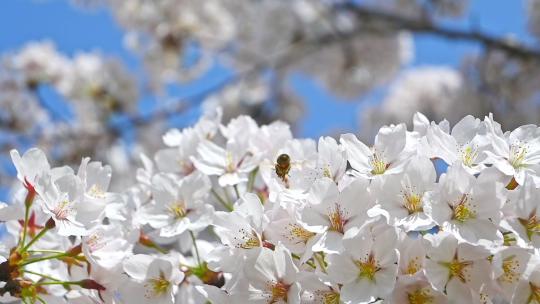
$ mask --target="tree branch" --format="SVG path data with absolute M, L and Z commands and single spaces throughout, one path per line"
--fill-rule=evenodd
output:
M 281 56 L 260 61 L 228 78 L 223 79 L 205 89 L 190 96 L 186 96 L 171 104 L 157 108 L 147 113 L 135 113 L 108 126 L 110 130 L 117 131 L 129 125 L 135 127 L 143 126 L 154 121 L 167 119 L 201 103 L 207 97 L 225 87 L 256 75 L 268 69 L 278 70 L 308 56 L 322 47 L 344 42 L 350 39 L 364 35 L 385 34 L 395 35 L 397 31 L 404 30 L 420 34 L 426 34 L 453 40 L 462 40 L 480 44 L 486 47 L 504 52 L 510 56 L 523 60 L 540 61 L 540 51 L 510 40 L 494 36 L 474 30 L 468 31 L 438 25 L 426 18 L 420 18 L 416 19 L 348 2 L 334 6 L 337 12 L 348 12 L 354 15 L 359 22 L 358 26 L 347 32 L 339 32 L 335 30 L 310 41 L 301 39 L 291 43 Z
M 334 8 L 339 11 L 346 11 L 355 15 L 361 25 L 349 32 L 334 32 L 324 35 L 313 41 L 304 41 L 294 42 L 289 46 L 290 50 L 276 60 L 270 61 L 264 60 L 243 71 L 239 72 L 230 78 L 221 81 L 207 89 L 192 96 L 184 98 L 172 107 L 160 108 L 145 116 L 138 115 L 130 116 L 127 120 L 135 126 L 143 125 L 151 122 L 155 119 L 166 119 L 183 111 L 190 106 L 200 103 L 207 96 L 228 85 L 235 83 L 269 68 L 279 69 L 306 56 L 310 53 L 318 50 L 320 46 L 329 45 L 363 35 L 369 35 L 385 33 L 393 34 L 397 31 L 404 30 L 420 34 L 426 34 L 452 40 L 461 40 L 479 44 L 489 48 L 504 52 L 508 55 L 523 60 L 540 61 L 540 50 L 531 48 L 514 41 L 474 30 L 467 31 L 438 25 L 426 18 L 415 19 L 376 9 L 350 3 L 342 3 Z M 304 53 L 295 51 L 296 46 L 305 47 Z
M 374 29 L 385 31 L 392 30 L 405 30 L 415 33 L 432 35 L 451 40 L 462 40 L 480 44 L 488 48 L 500 50 L 510 56 L 525 60 L 529 60 L 540 61 L 540 50 L 528 47 L 518 42 L 508 39 L 494 36 L 475 30 L 464 30 L 438 25 L 429 19 L 423 18 L 415 19 L 384 11 L 353 4 L 354 3 L 345 3 L 340 5 L 336 6 L 336 10 L 347 11 L 355 15 L 358 20 L 363 24 L 370 26 Z

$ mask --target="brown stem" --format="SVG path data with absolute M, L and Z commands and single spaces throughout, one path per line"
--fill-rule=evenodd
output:
M 406 17 L 401 15 L 351 3 L 345 3 L 336 7 L 337 10 L 353 13 L 359 21 L 366 25 L 374 31 L 403 30 L 410 31 L 414 33 L 427 34 L 432 35 L 451 40 L 463 40 L 483 45 L 487 48 L 496 49 L 506 53 L 511 56 L 526 60 L 536 60 L 540 61 L 540 50 L 531 48 L 520 43 L 507 39 L 490 35 L 474 29 L 470 30 L 464 30 L 438 25 L 427 18 L 414 18 Z

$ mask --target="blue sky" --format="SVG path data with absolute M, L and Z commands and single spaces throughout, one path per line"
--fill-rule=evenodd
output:
M 60 0 L 5 0 L 0 2 L 0 52 L 14 51 L 30 41 L 47 39 L 53 41 L 59 50 L 69 55 L 82 51 L 96 50 L 105 54 L 120 57 L 134 73 L 142 73 L 142 68 L 137 56 L 124 48 L 122 30 L 107 10 L 100 9 L 88 11 L 73 7 L 68 1 Z M 367 102 L 338 100 L 309 78 L 299 76 L 293 78 L 293 85 L 306 102 L 307 111 L 300 124 L 299 136 L 315 137 L 335 131 L 353 131 L 357 129 L 357 120 L 358 112 Z M 531 40 L 526 31 L 525 0 L 471 0 L 471 13 L 462 20 L 444 22 L 448 25 L 460 28 L 469 28 L 472 24 L 478 29 L 497 35 L 512 34 L 522 39 Z M 410 66 L 435 65 L 458 66 L 462 55 L 477 50 L 478 46 L 468 43 L 442 40 L 431 36 L 418 36 L 414 38 L 415 48 L 415 57 Z M 203 78 L 188 86 L 172 88 L 172 92 L 180 96 L 188 96 L 225 77 L 226 73 L 221 69 L 215 69 Z M 383 89 L 366 98 L 371 102 L 376 102 L 384 91 Z M 48 99 L 58 98 L 54 92 L 43 92 Z M 192 117 L 178 124 L 191 123 Z M 148 103 L 151 98 L 142 96 Z

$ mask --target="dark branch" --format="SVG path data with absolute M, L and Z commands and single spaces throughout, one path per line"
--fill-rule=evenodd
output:
M 228 86 L 257 75 L 267 70 L 278 70 L 306 57 L 323 47 L 343 42 L 364 35 L 368 36 L 377 35 L 395 35 L 397 31 L 403 30 L 419 34 L 428 34 L 447 39 L 468 41 L 483 45 L 487 48 L 494 49 L 504 52 L 508 55 L 523 60 L 529 60 L 540 61 L 540 51 L 509 40 L 473 30 L 467 31 L 438 25 L 426 18 L 415 19 L 392 13 L 350 3 L 344 3 L 335 7 L 338 13 L 346 11 L 356 16 L 359 25 L 350 31 L 340 32 L 334 31 L 309 41 L 301 39 L 291 43 L 288 50 L 284 52 L 282 56 L 268 60 L 262 60 L 228 78 L 224 79 L 193 95 L 178 99 L 178 101 L 163 107 L 159 107 L 148 113 L 142 113 L 132 114 L 121 120 L 108 126 L 110 130 L 118 130 L 128 126 L 138 127 L 160 120 L 167 119 L 183 112 L 188 109 L 198 105 L 207 97 Z
M 474 30 L 468 31 L 438 25 L 426 18 L 415 19 L 388 12 L 349 3 L 345 3 L 335 7 L 339 11 L 347 11 L 355 15 L 361 25 L 349 32 L 333 32 L 322 36 L 312 41 L 303 41 L 293 42 L 290 47 L 290 52 L 285 52 L 283 56 L 273 61 L 262 61 L 243 71 L 238 72 L 235 76 L 224 80 L 197 94 L 180 100 L 176 106 L 158 109 L 144 117 L 137 115 L 132 116 L 127 120 L 134 125 L 143 125 L 151 122 L 155 119 L 166 119 L 185 110 L 185 109 L 200 103 L 206 97 L 226 86 L 242 80 L 269 68 L 277 69 L 285 67 L 319 49 L 319 47 L 341 42 L 363 35 L 384 34 L 395 35 L 396 31 L 404 30 L 419 34 L 426 34 L 453 40 L 462 40 L 480 44 L 487 48 L 494 49 L 504 52 L 508 55 L 523 60 L 529 60 L 540 61 L 540 50 L 534 49 L 513 41 Z M 303 52 L 299 52 L 295 47 L 303 47 Z
M 347 11 L 355 15 L 360 22 L 375 30 L 387 31 L 390 30 L 404 30 L 419 34 L 427 34 L 453 40 L 462 40 L 480 44 L 488 48 L 500 50 L 510 56 L 525 60 L 531 60 L 540 61 L 540 50 L 528 47 L 520 43 L 503 38 L 494 36 L 475 30 L 462 30 L 439 25 L 428 19 L 424 18 L 415 19 L 384 11 L 357 5 L 349 3 L 336 6 L 336 10 Z

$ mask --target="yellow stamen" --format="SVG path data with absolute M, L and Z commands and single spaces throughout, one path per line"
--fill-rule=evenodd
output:
M 237 246 L 238 248 L 249 249 L 256 248 L 261 246 L 261 242 L 255 231 L 251 231 L 249 232 L 242 228 L 242 229 L 239 230 L 240 238 L 234 237 L 234 241 L 238 242 Z
M 510 232 L 503 232 L 503 245 L 506 246 L 512 246 L 516 244 L 516 239 L 514 234 Z
M 375 175 L 384 174 L 386 170 L 389 166 L 391 164 L 387 164 L 377 153 L 374 153 L 370 159 L 370 162 L 372 169 L 371 173 Z
M 93 197 L 96 198 L 105 198 L 105 193 L 98 185 L 94 184 L 88 191 L 88 194 Z
M 145 284 L 145 287 L 147 287 L 147 291 L 145 295 L 145 297 L 149 298 L 154 297 L 158 297 L 166 293 L 168 290 L 171 284 L 165 277 L 164 273 L 162 272 L 161 271 L 159 277 L 157 277 L 149 279 L 147 284 Z
M 409 192 L 405 192 L 403 195 L 404 200 L 403 205 L 410 215 L 416 213 L 423 212 L 422 196 L 415 193 Z
M 272 298 L 270 299 L 269 303 L 277 303 L 281 300 L 286 303 L 287 301 L 287 294 L 290 287 L 290 285 L 288 285 L 280 281 L 275 284 L 271 287 Z
M 332 174 L 328 165 L 326 165 L 323 170 L 323 176 L 328 178 L 333 179 L 333 178 Z
M 340 302 L 340 294 L 332 291 L 330 292 L 328 292 L 323 295 L 323 304 L 339 304 Z
M 329 230 L 338 232 L 342 234 L 344 233 L 344 226 L 346 223 L 345 212 L 346 211 L 341 209 L 341 207 L 337 204 L 335 204 L 335 206 L 328 214 L 328 218 L 330 222 L 330 225 Z
M 188 210 L 187 210 L 184 202 L 183 201 L 179 201 L 172 204 L 168 207 L 169 212 L 173 215 L 175 219 L 179 219 L 183 218 L 188 214 Z
M 307 243 L 309 239 L 311 239 L 314 235 L 315 237 L 315 233 L 309 231 L 297 224 L 290 224 L 286 227 L 289 233 L 286 237 L 291 241 L 295 241 L 297 243 Z
M 354 261 L 359 270 L 359 275 L 357 275 L 361 278 L 366 278 L 371 281 L 375 281 L 375 274 L 381 269 L 377 264 L 376 260 L 372 254 L 371 253 L 366 261 L 362 261 L 358 260 Z
M 428 304 L 433 303 L 433 296 L 430 295 L 430 290 L 419 289 L 407 295 L 409 303 L 410 304 Z
M 510 283 L 516 282 L 520 279 L 520 274 L 518 272 L 520 265 L 519 261 L 515 259 L 515 258 L 514 254 L 504 259 L 502 265 L 503 273 L 499 279 L 499 280 Z
M 528 219 L 524 219 L 520 218 L 518 220 L 523 227 L 525 228 L 527 235 L 529 241 L 531 241 L 534 234 L 540 234 L 540 221 L 537 220 L 536 212 L 533 213 L 532 212 Z
M 469 197 L 467 194 L 463 194 L 463 195 L 460 200 L 457 204 L 453 206 L 453 219 L 463 223 L 470 219 L 474 219 L 476 217 L 476 213 L 473 209 L 472 211 L 469 201 Z
M 419 257 L 412 258 L 409 262 L 405 271 L 405 274 L 412 275 L 417 273 L 421 268 L 421 264 L 419 261 Z
M 448 263 L 441 263 L 441 264 L 449 269 L 449 278 L 457 277 L 458 279 L 464 283 L 468 280 L 468 276 L 466 272 L 466 268 L 472 265 L 472 262 L 468 261 L 465 261 L 461 262 L 455 257 L 453 261 Z
M 462 159 L 463 164 L 468 167 L 472 167 L 475 161 L 479 154 L 477 148 L 472 146 L 468 146 L 463 149 L 461 153 Z
M 228 173 L 232 173 L 236 171 L 236 167 L 233 161 L 232 153 L 228 152 L 226 154 L 226 170 Z
M 525 165 L 524 162 L 527 152 L 527 146 L 523 144 L 514 144 L 510 146 L 510 153 L 508 161 L 509 161 L 512 166 L 516 169 L 526 167 L 526 163 Z

